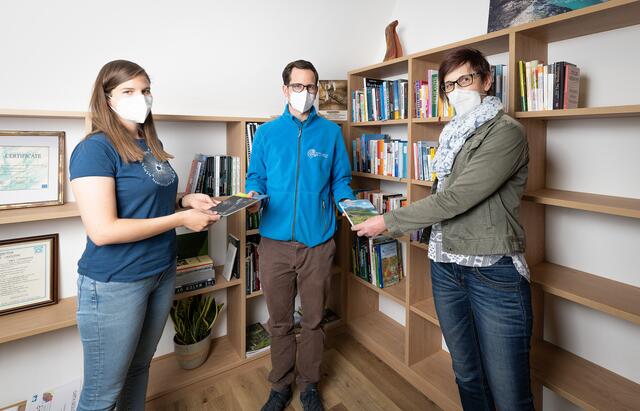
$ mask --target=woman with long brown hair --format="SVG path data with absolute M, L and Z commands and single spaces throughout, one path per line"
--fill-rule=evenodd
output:
M 221 218 L 208 210 L 218 202 L 203 194 L 189 194 L 177 199 L 178 178 L 168 161 L 172 156 L 165 151 L 157 135 L 151 114 L 152 99 L 149 76 L 140 65 L 124 60 L 117 60 L 106 64 L 98 74 L 91 99 L 92 131 L 73 151 L 70 163 L 71 184 L 87 234 L 86 248 L 78 264 L 78 324 L 84 352 L 84 384 L 77 410 L 144 409 L 149 366 L 166 323 L 174 291 L 176 255 L 175 227 L 184 226 L 195 231 L 203 230 Z M 176 207 L 187 209 L 176 212 Z

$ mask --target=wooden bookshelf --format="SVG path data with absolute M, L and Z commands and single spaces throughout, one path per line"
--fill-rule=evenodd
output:
M 402 305 L 404 305 L 406 300 L 406 289 L 404 279 L 397 284 L 388 287 L 380 288 L 374 285 L 352 273 L 350 273 L 350 278 L 354 281 L 380 294 L 392 299 Z
M 381 126 L 400 125 L 404 125 L 408 124 L 409 120 L 407 119 L 400 119 L 396 120 L 389 120 L 375 121 L 371 121 L 352 123 L 351 125 L 354 127 L 362 127 Z
M 533 282 L 540 285 L 545 292 L 606 313 L 612 316 L 618 317 L 634 323 L 640 325 L 640 288 L 558 265 L 549 263 L 543 263 L 531 268 Z
M 74 326 L 76 325 L 76 297 L 62 298 L 57 304 L 6 315 L 0 317 L 0 344 L 25 338 L 61 329 Z
M 545 187 L 547 166 L 546 155 L 547 125 L 548 121 L 640 117 L 640 104 L 635 104 L 530 112 L 519 112 L 520 100 L 516 69 L 509 71 L 509 114 L 519 120 L 525 128 L 529 144 L 529 178 L 520 215 L 527 234 L 527 260 L 532 270 L 532 294 L 535 314 L 534 341 L 542 340 L 544 325 L 544 295 L 553 295 L 640 325 L 640 288 L 546 262 L 545 257 L 545 206 L 553 206 L 630 218 L 640 218 L 640 199 L 609 196 L 552 189 Z M 439 349 L 441 336 L 431 289 L 430 265 L 426 252 L 429 245 L 410 240 L 407 250 L 406 278 L 401 292 L 393 294 L 375 287 L 350 273 L 347 325 L 352 335 L 444 409 L 461 409 L 449 355 Z M 508 53 L 508 65 L 513 68 L 519 60 L 548 61 L 549 43 L 640 24 L 640 0 L 610 0 L 604 3 L 423 51 L 402 58 L 349 71 L 349 93 L 363 88 L 363 78 L 407 78 L 409 83 L 409 117 L 415 117 L 415 81 L 424 79 L 426 69 L 437 69 L 446 52 L 467 46 L 477 48 L 486 55 Z M 532 360 L 535 378 L 532 385 L 537 409 L 542 409 L 542 384 L 548 387 L 574 403 L 586 409 L 638 409 L 640 386 L 548 343 L 538 345 Z M 358 172 L 353 173 L 353 188 L 380 189 L 382 181 L 396 181 L 406 184 L 409 204 L 429 196 L 433 182 L 415 180 L 413 157 L 409 155 L 408 178 L 399 180 Z M 412 118 L 406 123 L 409 148 L 416 142 L 437 140 L 444 126 L 451 118 Z M 407 326 L 403 328 L 378 312 L 378 295 L 384 295 L 405 306 Z M 364 133 L 380 133 L 386 122 L 348 123 L 347 145 Z M 595 387 L 601 377 L 605 382 L 605 386 Z M 404 349 L 400 349 L 399 337 L 404 339 Z M 390 338 L 390 330 L 395 330 L 397 338 Z M 353 108 L 349 100 L 348 113 Z
M 410 310 L 418 315 L 424 319 L 439 327 L 440 326 L 439 321 L 437 317 L 434 299 L 430 297 L 411 306 Z
M 640 116 L 640 105 L 627 105 L 623 106 L 598 107 L 586 108 L 564 109 L 539 111 L 516 112 L 515 117 L 519 119 L 532 119 L 555 120 L 578 119 L 611 118 L 636 117 Z
M 353 335 L 368 349 L 381 358 L 387 358 L 395 362 L 404 363 L 405 344 L 404 340 L 405 336 L 405 330 L 403 326 L 378 311 L 376 311 L 358 318 L 357 321 L 349 322 L 348 325 Z
M 586 410 L 637 410 L 640 403 L 640 393 L 639 384 L 635 383 L 591 362 L 585 360 L 546 341 L 538 341 L 532 348 L 532 373 L 543 382 L 548 388 Z
M 421 180 L 411 179 L 410 182 L 412 185 L 416 185 L 428 187 L 432 187 L 434 183 L 433 181 Z
M 13 109 L 0 109 L 0 117 L 19 118 L 34 118 L 57 119 L 83 119 L 87 116 L 87 112 L 77 111 L 46 110 Z
M 264 294 L 262 289 L 257 291 L 253 292 L 250 294 L 246 294 L 246 298 L 249 299 L 261 296 Z
M 440 350 L 421 361 L 411 366 L 411 371 L 416 374 L 416 379 L 422 387 L 429 397 L 437 402 L 443 409 L 450 410 L 461 410 L 462 408 L 455 379 L 452 368 L 450 355 L 447 352 Z
M 412 118 L 411 122 L 417 124 L 444 124 L 452 120 L 451 119 L 450 117 L 434 117 L 432 118 Z
M 411 241 L 411 246 L 427 251 L 428 251 L 428 244 L 422 243 L 418 241 Z
M 371 173 L 357 172 L 352 172 L 353 177 L 358 177 L 367 178 L 385 181 L 389 181 L 401 183 L 407 183 L 408 181 L 407 179 L 403 178 L 375 174 Z
M 51 220 L 68 218 L 79 217 L 80 213 L 76 203 L 74 202 L 69 202 L 62 205 L 53 206 L 37 207 L 21 208 L 0 210 L 0 225 L 7 224 L 22 223 L 26 222 Z
M 626 198 L 578 192 L 567 191 L 552 189 L 541 189 L 524 194 L 524 199 L 535 203 L 567 208 L 634 218 L 640 218 L 640 199 Z
M 214 266 L 216 280 L 216 284 L 209 287 L 205 287 L 200 289 L 182 293 L 176 294 L 174 298 L 175 300 L 183 299 L 197 295 L 201 294 L 205 294 L 225 289 L 226 288 L 241 285 L 241 280 L 232 278 L 229 282 L 222 275 L 223 269 L 224 271 L 224 266 Z

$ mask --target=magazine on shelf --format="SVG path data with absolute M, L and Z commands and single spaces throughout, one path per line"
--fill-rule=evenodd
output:
M 267 351 L 270 347 L 271 340 L 269 334 L 261 323 L 255 323 L 247 327 L 246 334 L 246 353 L 247 357 L 254 356 L 262 352 Z

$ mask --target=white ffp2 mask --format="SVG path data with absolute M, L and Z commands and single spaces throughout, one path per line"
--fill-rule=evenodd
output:
M 474 90 L 467 90 L 456 87 L 453 91 L 448 94 L 448 100 L 455 110 L 455 116 L 462 116 L 473 110 L 481 104 L 481 96 L 479 92 Z
M 148 95 L 137 94 L 137 95 L 122 97 L 113 104 L 113 110 L 122 118 L 140 124 L 144 123 L 151 110 L 153 100 L 152 96 Z
M 293 108 L 301 113 L 304 113 L 311 109 L 314 103 L 316 95 L 310 93 L 305 89 L 301 92 L 297 93 L 292 91 L 290 94 L 289 102 Z

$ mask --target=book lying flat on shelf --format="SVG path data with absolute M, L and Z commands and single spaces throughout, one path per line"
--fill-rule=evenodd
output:
M 189 272 L 205 270 L 209 270 L 213 268 L 213 260 L 208 255 L 199 256 L 186 258 L 182 259 L 178 259 L 176 265 L 176 271 L 184 273 Z
M 246 334 L 246 353 L 247 357 L 254 356 L 262 352 L 267 351 L 270 347 L 271 340 L 269 334 L 261 323 L 255 323 L 247 327 Z
M 377 210 L 369 200 L 345 200 L 339 203 L 339 204 L 345 214 L 352 225 L 356 225 L 361 223 L 365 221 L 369 218 L 379 215 Z
M 187 272 L 176 272 L 175 294 L 178 294 L 216 285 L 215 270 L 212 268 L 203 270 Z
M 219 214 L 224 217 L 228 216 L 268 198 L 268 195 L 256 195 L 252 197 L 248 197 L 248 195 L 243 193 L 238 193 L 232 196 L 213 207 L 209 209 Z

